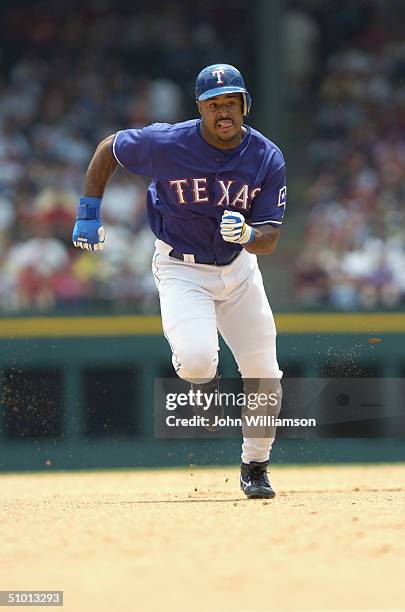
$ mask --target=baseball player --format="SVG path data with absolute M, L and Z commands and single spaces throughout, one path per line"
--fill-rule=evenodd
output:
M 256 254 L 272 254 L 278 241 L 286 203 L 285 163 L 282 153 L 270 140 L 243 122 L 251 107 L 251 99 L 240 72 L 229 64 L 216 64 L 204 68 L 196 78 L 196 101 L 200 118 L 174 124 L 156 123 L 143 128 L 122 130 L 102 141 L 97 148 L 86 173 L 84 195 L 80 200 L 72 238 L 75 246 L 92 251 L 104 249 L 105 234 L 100 214 L 103 193 L 118 164 L 135 174 L 152 177 L 147 194 L 147 209 L 150 226 L 156 237 L 156 250 L 153 257 L 152 267 L 159 293 L 164 333 L 170 345 L 175 372 L 183 379 L 210 389 L 216 384 L 218 357 L 218 330 L 232 351 L 244 380 L 255 379 L 267 380 L 279 392 L 281 373 L 276 359 L 276 331 L 273 315 L 266 296 Z M 274 436 L 253 437 L 243 436 L 240 488 L 250 498 L 271 498 L 275 495 L 268 478 L 267 467 Z

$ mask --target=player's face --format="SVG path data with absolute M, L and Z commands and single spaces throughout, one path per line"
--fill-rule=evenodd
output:
M 242 112 L 243 100 L 241 94 L 225 94 L 211 98 L 207 100 L 198 102 L 198 106 L 202 119 L 202 129 L 204 138 L 211 144 L 220 148 L 230 148 L 238 145 L 241 141 L 242 134 L 241 129 L 243 122 L 243 110 Z

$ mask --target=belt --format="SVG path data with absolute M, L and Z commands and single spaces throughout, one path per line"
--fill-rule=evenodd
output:
M 190 263 L 193 263 L 209 265 L 223 266 L 228 265 L 233 262 L 240 253 L 240 251 L 238 251 L 231 256 L 221 261 L 215 261 L 209 260 L 192 255 L 180 253 L 173 249 L 169 252 L 169 256 L 176 259 Z

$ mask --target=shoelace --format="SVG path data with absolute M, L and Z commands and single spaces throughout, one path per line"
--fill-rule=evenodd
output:
M 257 482 L 259 486 L 263 486 L 270 487 L 270 483 L 268 478 L 267 471 L 259 467 L 254 467 L 252 468 L 251 469 L 251 474 L 252 480 L 256 481 Z

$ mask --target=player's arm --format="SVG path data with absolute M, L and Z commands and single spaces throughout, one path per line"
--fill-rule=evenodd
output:
M 280 236 L 280 227 L 283 221 L 286 205 L 286 196 L 287 192 L 285 163 L 281 152 L 277 150 L 270 160 L 267 173 L 257 194 L 253 199 L 250 214 L 250 221 L 246 221 L 243 215 L 236 211 L 224 211 L 220 227 L 221 235 L 225 241 L 239 243 L 249 252 L 255 254 L 270 254 L 274 252 Z
M 246 250 L 250 253 L 257 254 L 270 254 L 274 252 L 276 248 L 280 235 L 280 229 L 269 225 L 263 225 L 259 228 L 253 228 L 253 240 L 243 245 Z
M 72 238 L 75 246 L 91 250 L 101 250 L 104 245 L 105 232 L 101 222 L 100 213 L 101 200 L 106 186 L 118 165 L 137 175 L 146 176 L 154 176 L 153 165 L 153 144 L 159 133 L 152 125 L 141 129 L 132 129 L 120 130 L 114 136 L 110 136 L 103 140 L 97 148 L 86 172 L 85 187 L 85 195 L 80 200 L 76 222 Z
M 241 213 L 232 211 L 224 211 L 220 226 L 220 231 L 224 241 L 241 244 L 248 252 L 255 254 L 270 254 L 275 250 L 280 234 L 280 230 L 269 224 L 262 224 L 259 229 L 251 226 L 246 223 L 244 217 Z
M 108 183 L 117 168 L 118 163 L 112 153 L 112 143 L 115 135 L 111 135 L 99 143 L 88 167 L 85 178 L 84 192 L 84 196 L 101 198 Z
M 112 143 L 115 136 L 109 136 L 100 142 L 89 164 L 85 177 L 84 196 L 80 198 L 75 225 L 73 230 L 72 239 L 74 245 L 83 249 L 92 250 L 102 250 L 104 246 L 105 236 L 105 232 L 101 221 L 100 210 L 101 202 L 106 186 L 117 168 L 118 163 L 114 157 L 112 151 Z

